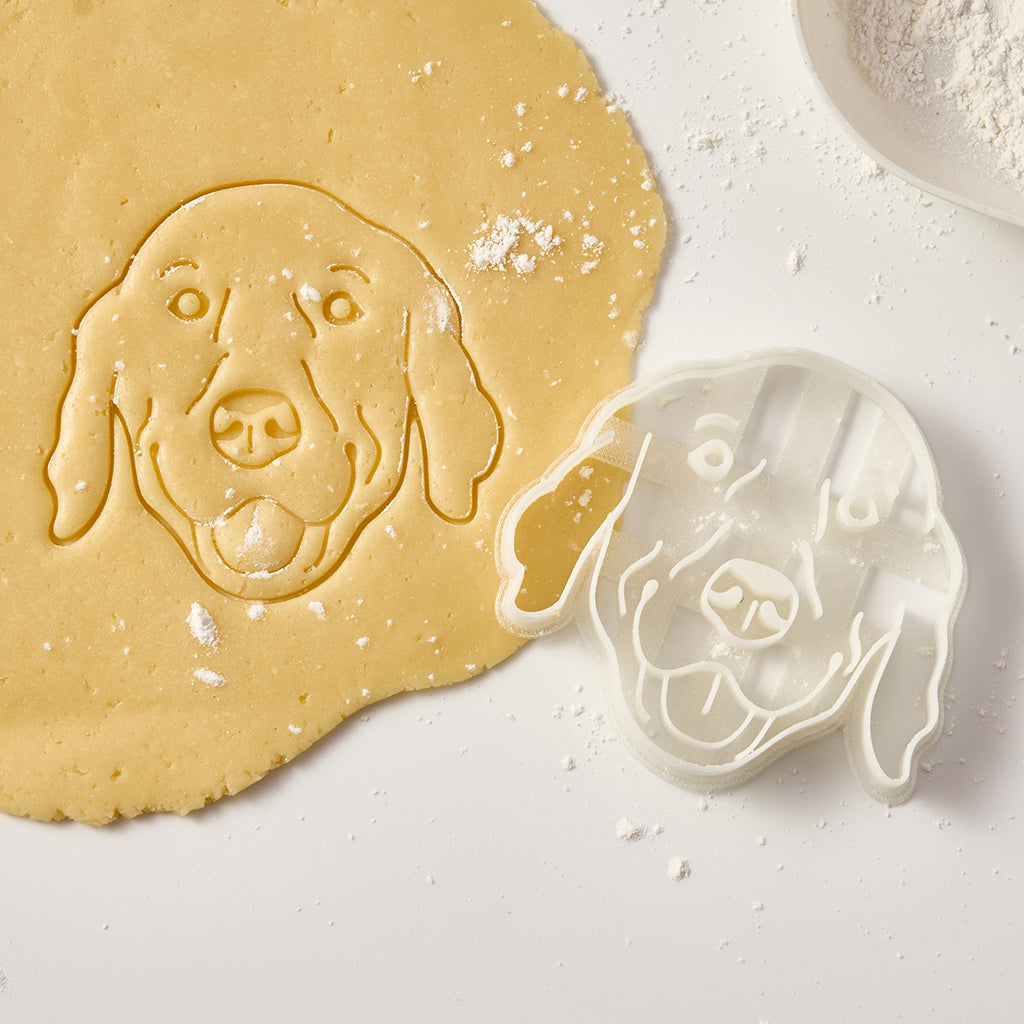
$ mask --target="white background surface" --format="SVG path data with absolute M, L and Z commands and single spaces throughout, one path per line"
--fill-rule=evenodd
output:
M 908 404 L 933 446 L 946 493 L 946 510 L 966 552 L 972 582 L 956 630 L 948 721 L 910 802 L 889 812 L 860 792 L 837 736 L 795 752 L 743 788 L 705 798 L 660 781 L 634 761 L 602 721 L 596 662 L 573 633 L 538 642 L 474 684 L 379 705 L 258 786 L 185 819 L 152 816 L 102 829 L 0 818 L 0 1022 L 290 1020 L 307 1010 L 325 1019 L 463 1021 L 1010 1021 L 1019 1014 L 1024 811 L 1024 707 L 1020 706 L 1024 479 L 1018 440 L 1024 421 L 1024 233 L 959 209 L 873 171 L 841 133 L 801 63 L 786 0 L 552 0 L 545 12 L 585 46 L 606 88 L 621 96 L 656 167 L 673 220 L 668 263 L 637 369 L 774 345 L 800 345 L 835 356 L 876 377 Z M 651 830 L 636 843 L 616 838 L 616 823 L 625 816 Z M 674 856 L 690 861 L 691 877 L 672 882 L 665 871 Z

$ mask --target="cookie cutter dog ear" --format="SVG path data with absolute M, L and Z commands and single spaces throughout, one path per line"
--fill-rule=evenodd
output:
M 961 550 L 944 515 L 933 461 L 917 424 L 890 393 L 848 368 L 811 353 L 786 350 L 749 356 L 740 361 L 678 367 L 634 386 L 597 409 L 572 450 L 511 504 L 501 523 L 499 614 L 512 629 L 536 636 L 576 619 L 596 644 L 607 669 L 607 695 L 623 737 L 643 762 L 671 780 L 705 789 L 741 782 L 796 746 L 842 728 L 855 772 L 870 795 L 892 804 L 910 795 L 920 757 L 941 732 L 943 688 L 949 671 L 951 633 L 966 582 Z
M 424 500 L 438 516 L 457 524 L 475 516 L 478 486 L 495 465 L 501 446 L 501 422 L 461 338 L 461 315 L 453 295 L 420 253 L 398 235 L 372 223 L 320 189 L 296 183 L 268 182 L 218 189 L 177 207 L 144 238 L 118 281 L 85 309 L 76 326 L 72 375 L 61 405 L 56 446 L 46 468 L 55 503 L 50 539 L 61 544 L 76 541 L 93 528 L 107 501 L 114 469 L 115 423 L 120 423 L 128 442 L 139 502 L 167 528 L 209 584 L 228 594 L 258 600 L 284 599 L 307 591 L 331 574 L 404 483 L 414 427 L 422 456 Z

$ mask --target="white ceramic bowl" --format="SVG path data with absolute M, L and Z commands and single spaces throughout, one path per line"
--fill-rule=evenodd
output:
M 860 147 L 886 168 L 925 191 L 951 202 L 1024 227 L 1024 186 L 999 173 L 982 149 L 970 142 L 951 101 L 920 106 L 885 99 L 871 87 L 850 55 L 842 0 L 791 0 L 794 22 L 805 61 L 833 109 Z

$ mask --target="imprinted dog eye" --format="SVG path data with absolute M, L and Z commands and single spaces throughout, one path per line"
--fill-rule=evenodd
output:
M 322 308 L 324 317 L 328 323 L 338 326 L 350 324 L 362 317 L 363 312 L 351 295 L 344 291 L 336 291 L 331 293 L 324 299 Z
M 179 319 L 185 322 L 190 322 L 201 319 L 209 309 L 209 300 L 203 292 L 193 288 L 186 288 L 174 296 L 168 303 L 168 310 Z

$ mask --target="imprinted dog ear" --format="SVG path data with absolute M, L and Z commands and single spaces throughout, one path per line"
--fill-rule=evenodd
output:
M 407 374 L 408 388 L 414 404 L 421 437 L 424 462 L 424 484 L 428 503 L 440 517 L 455 522 L 465 522 L 475 516 L 478 484 L 492 472 L 500 451 L 502 427 L 496 408 L 482 387 L 475 367 L 461 343 L 461 326 L 457 306 L 447 290 L 436 280 L 427 284 L 427 298 L 422 308 L 410 310 Z
M 79 322 L 74 343 L 71 380 L 61 403 L 56 444 L 46 466 L 46 476 L 55 500 L 55 511 L 49 534 L 55 543 L 67 543 L 78 539 L 92 526 L 104 506 L 111 482 L 113 457 L 113 402 L 114 370 L 104 336 L 104 325 L 110 324 L 108 292 L 89 308 Z

